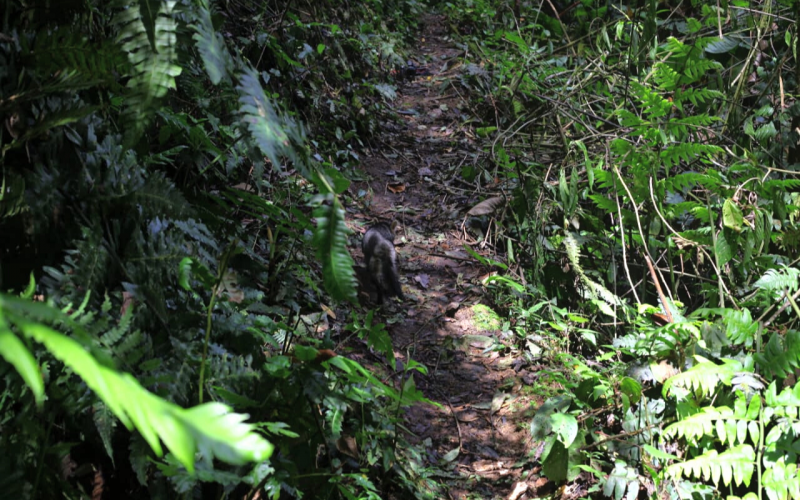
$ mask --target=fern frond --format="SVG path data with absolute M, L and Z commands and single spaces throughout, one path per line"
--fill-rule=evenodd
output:
M 602 195 L 596 194 L 592 194 L 588 196 L 595 204 L 600 209 L 607 213 L 614 214 L 617 212 L 617 207 L 616 203 L 612 200 Z
M 44 304 L 19 304 L 25 302 L 0 295 L 0 309 L 5 317 L 11 321 L 28 337 L 44 345 L 51 354 L 61 361 L 83 380 L 128 429 L 137 429 L 159 457 L 163 454 L 161 440 L 187 470 L 194 471 L 195 455 L 198 451 L 208 458 L 215 457 L 228 463 L 235 464 L 264 460 L 271 455 L 273 446 L 253 430 L 253 425 L 244 423 L 247 416 L 231 412 L 227 406 L 217 403 L 208 403 L 189 409 L 184 409 L 147 391 L 131 375 L 119 372 L 98 363 L 86 349 L 76 341 L 46 326 L 17 315 L 17 310 L 52 309 Z
M 695 172 L 684 172 L 663 180 L 666 191 L 679 192 L 685 192 L 689 189 L 693 188 L 698 185 L 708 189 L 717 188 L 720 184 L 720 180 L 709 175 Z
M 107 332 L 100 337 L 100 340 L 103 346 L 110 350 L 118 343 L 129 330 L 133 317 L 133 307 L 129 307 L 122 316 L 118 325 Z
M 145 24 L 146 19 L 143 15 L 138 1 L 122 0 L 119 5 L 121 9 L 114 20 L 119 26 L 118 42 L 122 44 L 122 48 L 133 68 L 133 72 L 127 85 L 132 91 L 127 97 L 123 118 L 132 126 L 130 138 L 136 139 L 143 130 L 150 115 L 155 109 L 159 100 L 171 89 L 176 88 L 175 79 L 183 70 L 177 63 L 177 56 L 175 47 L 177 38 L 177 23 L 174 17 L 175 0 L 167 0 L 156 3 L 161 9 L 154 15 L 152 28 L 153 40 L 151 44 Z
M 800 270 L 784 266 L 780 271 L 776 269 L 768 269 L 764 275 L 753 285 L 756 288 L 770 292 L 775 291 L 781 292 L 786 291 L 791 294 L 797 290 L 798 286 L 798 279 L 800 276 Z
M 713 436 L 715 431 L 717 422 L 724 422 L 733 416 L 733 410 L 724 406 L 718 407 L 704 407 L 698 412 L 668 426 L 664 430 L 664 436 L 670 438 L 675 436 L 685 439 L 690 442 L 696 442 L 701 438 L 707 436 Z M 722 435 L 727 434 L 723 432 Z
M 794 330 L 789 330 L 782 341 L 780 335 L 774 332 L 764 348 L 763 352 L 754 354 L 754 357 L 760 366 L 773 376 L 784 378 L 795 369 L 800 367 L 800 331 Z
M 616 113 L 620 119 L 620 124 L 624 127 L 639 127 L 645 123 L 641 118 L 627 110 L 623 109 L 619 109 Z
M 758 323 L 754 321 L 749 310 L 745 308 L 739 311 L 731 309 L 725 311 L 724 316 L 724 321 L 726 329 L 726 337 L 735 345 L 744 345 L 748 347 L 752 346 L 758 329 Z
M 690 55 L 693 49 L 693 46 L 688 46 L 681 41 L 674 37 L 671 36 L 667 38 L 666 49 L 674 55 L 681 56 L 686 56 Z
M 673 386 L 692 391 L 699 391 L 701 395 L 708 397 L 716 390 L 717 386 L 720 382 L 729 386 L 735 373 L 742 370 L 742 364 L 737 361 L 727 359 L 723 361 L 723 365 L 718 365 L 711 361 L 700 356 L 694 356 L 698 363 L 686 371 L 678 374 L 670 378 L 665 382 L 663 391 L 666 396 L 670 393 Z
M 224 79 L 229 81 L 229 72 L 233 65 L 233 61 L 221 36 L 213 27 L 211 16 L 207 0 L 197 0 L 196 21 L 193 27 L 195 31 L 193 38 L 203 61 L 207 73 L 212 83 L 216 85 Z
M 189 212 L 190 208 L 183 195 L 162 172 L 153 172 L 147 176 L 143 184 L 130 193 L 129 203 L 133 206 L 140 206 L 144 216 L 148 218 L 168 215 L 172 217 L 179 218 Z
M 254 140 L 260 151 L 269 158 L 275 169 L 280 165 L 279 155 L 284 154 L 294 158 L 294 152 L 289 140 L 290 136 L 297 141 L 302 141 L 302 131 L 298 124 L 285 117 L 279 117 L 271 103 L 267 98 L 260 84 L 258 75 L 252 67 L 245 67 L 240 75 L 236 89 L 239 94 L 240 112 L 248 133 Z M 302 162 L 297 162 L 295 166 L 307 178 L 311 177 Z M 253 176 L 260 179 L 260 173 L 256 171 Z M 264 168 L 257 164 L 257 169 Z
M 744 444 L 749 436 L 751 443 L 755 444 L 759 442 L 760 431 L 758 419 L 761 402 L 761 398 L 757 396 L 752 398 L 749 407 L 743 395 L 736 401 L 734 410 L 724 406 L 714 407 L 704 407 L 699 412 L 684 418 L 664 429 L 664 437 L 676 436 L 684 439 L 691 444 L 696 444 L 704 437 L 708 436 L 717 438 L 722 445 L 727 443 L 732 446 L 737 443 Z
M 666 209 L 666 213 L 671 217 L 679 217 L 688 213 L 690 213 L 700 205 L 696 202 L 692 201 L 683 202 L 677 203 L 673 205 L 669 205 Z
M 714 122 L 720 119 L 706 114 L 699 114 L 697 115 L 689 116 L 682 118 L 675 118 L 670 120 L 664 124 L 665 130 L 670 134 L 680 139 L 683 139 L 691 129 L 697 129 L 708 126 Z
M 763 183 L 763 187 L 769 192 L 775 189 L 788 190 L 794 190 L 800 188 L 800 179 L 791 178 L 789 179 L 772 179 L 768 180 Z
M 775 126 L 774 122 L 771 121 L 755 129 L 754 136 L 757 140 L 763 143 L 777 136 L 778 132 Z
M 643 115 L 650 120 L 667 116 L 672 108 L 673 104 L 666 98 L 651 88 L 643 85 L 637 82 L 631 82 L 631 86 L 639 100 L 641 101 L 643 108 Z
M 789 416 L 794 419 L 798 419 L 798 413 L 800 410 L 800 382 L 793 387 L 788 387 L 779 393 L 777 393 L 777 384 L 773 381 L 768 388 L 764 395 L 766 405 L 777 409 L 776 416 Z
M 323 279 L 327 290 L 335 300 L 347 300 L 353 303 L 357 302 L 356 293 L 356 282 L 353 268 L 354 262 L 347 249 L 347 236 L 349 231 L 345 224 L 344 210 L 335 194 L 329 194 L 323 197 L 323 204 L 314 212 L 317 223 L 313 238 L 318 258 L 322 263 Z
M 80 74 L 81 78 L 92 85 L 102 82 L 106 84 L 115 85 L 114 71 L 125 62 L 125 58 L 119 48 L 104 40 L 91 41 L 87 35 L 79 30 L 75 30 L 73 26 L 59 26 L 54 29 L 49 28 L 37 34 L 33 47 L 29 49 L 32 57 L 36 58 L 37 70 L 43 74 L 54 74 L 61 71 L 73 71 Z M 26 40 L 23 36 L 19 38 L 24 51 L 26 51 Z
M 778 500 L 787 500 L 800 498 L 800 472 L 797 465 L 792 463 L 785 464 L 783 457 L 768 468 L 764 473 L 762 477 L 762 484 L 766 490 L 768 498 Z
M 696 106 L 700 105 L 715 99 L 720 99 L 724 98 L 724 94 L 721 92 L 716 90 L 704 88 L 682 88 L 676 90 L 674 99 L 675 105 L 683 109 L 683 103 L 687 100 Z
M 687 60 L 684 72 L 685 77 L 682 79 L 681 84 L 685 85 L 693 83 L 705 76 L 707 72 L 714 70 L 718 71 L 724 69 L 724 66 L 719 62 L 708 59 L 698 59 L 696 60 L 691 58 Z
M 724 485 L 729 486 L 732 480 L 738 487 L 743 484 L 749 486 L 755 466 L 756 455 L 753 448 L 749 445 L 741 445 L 721 453 L 711 450 L 700 456 L 684 462 L 670 465 L 667 469 L 668 473 L 677 479 L 683 476 L 699 478 L 713 481 L 717 486 L 721 477 Z
M 670 91 L 677 87 L 681 77 L 681 75 L 666 63 L 657 63 L 654 67 L 654 79 L 659 87 L 664 90 Z
M 693 161 L 699 157 L 712 156 L 723 152 L 722 148 L 708 144 L 702 144 L 687 142 L 683 142 L 669 145 L 659 154 L 665 166 L 669 168 L 683 161 L 688 163 Z
M 579 275 L 587 290 L 592 298 L 599 298 L 610 306 L 623 306 L 622 300 L 612 292 L 602 285 L 594 281 L 586 275 L 580 263 L 580 249 L 577 241 L 572 234 L 568 232 L 563 241 L 569 259 L 575 272 Z M 604 307 L 599 304 L 597 304 L 604 313 L 610 316 L 614 317 L 614 311 L 609 307 Z

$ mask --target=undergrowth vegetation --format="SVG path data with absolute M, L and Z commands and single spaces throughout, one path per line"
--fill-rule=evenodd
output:
M 0 487 L 8 498 L 83 498 L 94 493 L 108 498 L 253 497 L 374 498 L 391 489 L 427 496 L 418 473 L 405 468 L 403 457 L 415 452 L 396 431 L 401 408 L 421 399 L 411 374 L 424 368 L 408 363 L 401 392 L 385 384 L 358 364 L 332 352 L 325 332 L 326 316 L 313 313 L 327 302 L 356 300 L 355 283 L 340 195 L 347 187 L 362 141 L 368 140 L 385 110 L 383 102 L 420 8 L 414 0 L 341 4 L 337 2 L 237 2 L 122 0 L 113 2 L 4 3 L 0 47 L 2 190 L 0 197 L 0 287 L 9 294 L 0 298 L 0 389 Z M 392 354 L 386 331 L 379 324 L 358 332 L 380 351 Z
M 556 16 L 552 10 L 525 10 L 526 3 L 462 0 L 444 6 L 471 52 L 466 63 L 475 69 L 462 83 L 483 106 L 487 142 L 483 166 L 462 172 L 465 181 L 488 191 L 505 192 L 509 202 L 493 213 L 497 227 L 487 240 L 508 267 L 504 282 L 494 281 L 495 300 L 507 313 L 521 350 L 531 360 L 549 359 L 563 390 L 538 409 L 530 424 L 533 438 L 544 445 L 533 457 L 550 480 L 581 482 L 592 497 L 709 498 L 788 499 L 800 496 L 798 457 L 800 441 L 800 337 L 798 321 L 797 214 L 798 207 L 797 104 L 795 2 L 682 3 L 679 11 L 651 1 L 637 9 L 598 2 L 578 2 Z
M 444 498 L 421 448 L 405 442 L 403 408 L 425 400 L 413 378 L 427 369 L 410 359 L 390 382 L 333 349 L 328 322 L 337 317 L 332 305 L 358 302 L 343 201 L 351 181 L 360 177 L 360 153 L 391 113 L 387 106 L 421 14 L 431 7 L 416 0 L 308 1 L 116 0 L 112 2 L 5 2 L 0 35 L 0 291 L 0 490 L 15 498 L 85 498 L 100 490 L 108 498 Z M 486 192 L 490 257 L 473 255 L 499 272 L 485 286 L 525 361 L 542 364 L 556 391 L 529 420 L 534 445 L 527 458 L 552 482 L 579 484 L 592 498 L 670 498 L 787 499 L 800 497 L 800 332 L 799 325 L 800 169 L 796 2 L 649 2 L 637 8 L 590 0 L 570 4 L 501 0 L 430 2 L 443 13 L 463 53 L 461 77 L 448 81 L 478 112 L 483 161 L 460 168 L 459 183 Z M 346 329 L 394 364 L 392 341 L 378 318 L 353 312 Z

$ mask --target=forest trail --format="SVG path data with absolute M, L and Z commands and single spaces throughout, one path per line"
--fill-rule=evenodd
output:
M 444 17 L 431 15 L 424 18 L 414 64 L 417 74 L 398 86 L 398 97 L 392 104 L 401 118 L 399 122 L 384 124 L 379 143 L 373 144 L 373 154 L 362 162 L 370 181 L 357 184 L 357 189 L 370 189 L 373 195 L 370 207 L 363 216 L 352 209 L 350 218 L 362 217 L 361 232 L 370 221 L 398 219 L 402 227 L 395 239 L 406 300 L 402 305 L 395 303 L 379 312 L 376 320 L 388 325 L 400 371 L 409 357 L 427 366 L 428 376 L 414 376 L 417 388 L 442 407 L 418 404 L 406 413 L 405 426 L 414 433 L 410 441 L 425 444 L 428 463 L 421 466 L 437 466 L 450 472 L 453 479 L 447 480 L 449 498 L 516 498 L 527 488 L 529 496 L 544 485 L 526 458 L 530 445 L 529 427 L 535 404 L 518 389 L 532 384 L 537 374 L 518 362 L 511 349 L 489 350 L 504 342 L 499 321 L 475 312 L 485 292 L 479 279 L 491 270 L 482 267 L 463 249 L 466 243 L 482 254 L 490 254 L 489 247 L 483 248 L 463 229 L 464 213 L 487 196 L 461 180 L 460 167 L 479 160 L 480 149 L 469 127 L 462 125 L 473 114 L 463 95 L 449 82 L 460 77 L 459 56 L 464 52 L 449 39 Z M 359 265 L 359 282 L 366 282 L 360 249 L 353 252 Z

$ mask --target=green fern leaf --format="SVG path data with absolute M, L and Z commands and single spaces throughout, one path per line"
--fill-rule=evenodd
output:
M 141 485 L 147 486 L 147 470 L 151 460 L 150 449 L 144 439 L 138 433 L 131 435 L 129 447 L 129 460 L 132 468 L 136 475 L 137 479 Z
M 681 75 L 667 64 L 663 63 L 659 63 L 654 66 L 654 79 L 661 89 L 669 91 L 675 89 L 680 81 Z
M 153 39 L 151 44 L 146 24 L 147 18 L 142 14 L 139 1 L 123 0 L 117 4 L 121 9 L 115 17 L 115 23 L 119 25 L 118 41 L 133 68 L 133 72 L 127 85 L 132 91 L 127 97 L 123 117 L 131 126 L 129 140 L 136 140 L 143 130 L 150 115 L 156 108 L 159 101 L 170 89 L 176 88 L 175 79 L 183 69 L 176 64 L 177 56 L 175 47 L 177 38 L 177 23 L 174 17 L 175 0 L 167 0 L 155 4 L 161 7 L 154 15 L 152 29 Z
M 670 425 L 664 429 L 664 437 L 671 437 L 675 436 L 685 439 L 690 442 L 696 442 L 701 438 L 705 436 L 713 436 L 715 431 L 717 422 L 723 422 L 727 419 L 733 416 L 733 410 L 727 407 L 721 406 L 719 407 L 704 407 L 698 412 Z
M 795 463 L 785 464 L 782 458 L 765 471 L 762 477 L 762 483 L 767 493 L 768 498 L 772 500 L 787 500 L 800 498 L 800 471 Z
M 764 394 L 766 405 L 779 410 L 775 412 L 778 416 L 791 415 L 793 419 L 797 418 L 800 407 L 800 382 L 793 387 L 788 387 L 778 394 L 776 382 L 773 381 L 767 389 L 766 393 Z
M 800 179 L 772 179 L 764 182 L 763 184 L 764 188 L 770 192 L 774 192 L 775 189 L 784 190 L 792 190 L 800 188 Z
M 24 37 L 20 37 L 20 43 L 24 52 L 28 52 L 36 58 L 36 68 L 43 74 L 53 74 L 64 71 L 77 72 L 84 83 L 92 86 L 102 82 L 107 85 L 116 86 L 114 75 L 115 70 L 124 63 L 125 58 L 121 51 L 112 42 L 87 36 L 84 32 L 77 30 L 71 25 L 62 25 L 54 29 L 49 27 L 37 33 L 33 47 L 28 47 L 28 40 Z
M 770 121 L 756 129 L 754 135 L 757 140 L 763 143 L 777 136 L 778 132 L 775 126 L 774 122 Z
M 770 292 L 779 292 L 788 291 L 790 294 L 795 292 L 798 287 L 798 278 L 800 278 L 800 269 L 784 267 L 780 271 L 776 269 L 768 269 L 764 275 L 753 285 L 756 288 Z
M 584 271 L 580 263 L 580 250 L 578 242 L 572 234 L 568 232 L 563 241 L 567 254 L 574 271 L 578 274 L 592 298 L 599 298 L 609 305 L 618 307 L 623 305 L 622 300 L 612 292 L 602 285 L 592 280 Z M 606 314 L 613 317 L 613 309 L 600 307 L 600 310 Z
M 685 44 L 681 41 L 674 37 L 671 36 L 667 38 L 666 49 L 670 52 L 675 55 L 682 56 L 689 56 L 694 48 Z
M 749 486 L 754 470 L 756 457 L 754 449 L 749 445 L 741 445 L 721 453 L 711 450 L 696 458 L 680 463 L 670 465 L 667 469 L 668 473 L 677 479 L 682 476 L 700 478 L 713 481 L 716 486 L 721 478 L 724 485 L 729 486 L 732 480 L 737 486 L 743 485 Z
M 698 363 L 688 370 L 678 374 L 668 379 L 665 383 L 663 388 L 664 396 L 669 395 L 673 387 L 684 389 L 690 391 L 697 391 L 703 396 L 708 397 L 716 390 L 717 386 L 720 382 L 729 386 L 735 373 L 742 370 L 742 364 L 738 361 L 727 359 L 723 361 L 723 365 L 718 365 L 700 356 L 694 356 Z
M 687 100 L 696 106 L 706 103 L 715 99 L 723 99 L 725 95 L 716 90 L 701 88 L 687 88 L 685 89 L 677 89 L 675 93 L 674 101 L 676 105 L 683 109 L 683 103 Z
M 345 414 L 346 406 L 342 401 L 333 401 L 332 398 L 325 398 L 324 401 L 326 406 L 331 406 L 326 414 L 326 420 L 330 427 L 332 438 L 337 439 L 341 436 L 343 423 Z
M 116 420 L 113 415 L 106 406 L 98 402 L 93 405 L 92 412 L 92 418 L 97 429 L 106 452 L 113 464 L 114 462 L 112 440 L 113 433 L 116 427 Z
M 336 196 L 332 194 L 320 196 L 324 203 L 314 212 L 318 223 L 314 233 L 314 242 L 318 258 L 323 264 L 323 277 L 326 289 L 335 300 L 346 300 L 356 304 L 356 282 L 353 268 L 354 262 L 347 249 L 347 236 L 349 231 L 345 223 L 344 210 Z
M 786 377 L 794 369 L 800 367 L 800 331 L 794 330 L 790 330 L 782 341 L 780 335 L 773 333 L 766 345 L 762 353 L 757 353 L 753 356 L 760 366 L 765 369 L 767 373 L 777 377 Z
M 128 429 L 138 429 L 158 457 L 163 454 L 160 439 L 188 471 L 194 470 L 195 453 L 199 451 L 209 458 L 215 457 L 232 464 L 241 464 L 251 461 L 260 461 L 270 457 L 273 446 L 253 431 L 253 425 L 243 423 L 247 416 L 230 412 L 227 406 L 217 403 L 209 403 L 189 409 L 184 409 L 147 391 L 130 374 L 120 373 L 97 362 L 87 350 L 76 341 L 46 326 L 18 316 L 18 312 L 33 311 L 45 316 L 54 314 L 53 308 L 42 304 L 33 304 L 0 295 L 0 311 L 22 331 L 24 335 L 44 345 L 51 354 L 61 361 L 83 380 Z M 69 323 L 68 319 L 62 317 L 62 322 Z
M 724 152 L 720 147 L 707 144 L 700 144 L 688 142 L 669 144 L 659 155 L 666 167 L 671 167 L 682 161 L 689 163 L 700 157 L 711 156 Z
M 229 70 L 232 65 L 232 59 L 220 34 L 214 29 L 207 0 L 198 0 L 196 22 L 194 26 L 195 32 L 193 36 L 207 72 L 212 83 L 216 85 L 224 79 L 229 80 Z
M 707 174 L 703 174 L 695 172 L 685 172 L 673 176 L 663 181 L 666 190 L 673 192 L 684 192 L 691 188 L 693 188 L 697 185 L 704 187 L 708 189 L 713 189 L 717 187 L 721 184 L 720 180 Z M 693 206 L 697 206 L 695 203 Z
M 299 126 L 286 117 L 279 117 L 271 103 L 267 98 L 260 84 L 258 75 L 253 68 L 245 67 L 239 77 L 239 81 L 236 88 L 239 93 L 240 113 L 246 125 L 246 129 L 262 153 L 267 156 L 276 169 L 280 164 L 279 155 L 284 154 L 293 158 L 294 152 L 289 141 L 290 135 L 297 141 L 302 141 L 302 131 Z M 296 162 L 295 166 L 306 178 L 310 178 L 310 174 L 301 162 Z M 260 175 L 257 171 L 254 175 L 257 179 Z
M 609 199 L 602 195 L 596 194 L 592 194 L 588 196 L 595 204 L 599 208 L 607 213 L 611 213 L 613 214 L 617 212 L 617 207 L 614 201 Z
M 726 337 L 735 345 L 739 345 L 743 344 L 748 347 L 752 346 L 758 329 L 758 323 L 754 321 L 749 310 L 745 308 L 740 311 L 729 309 L 724 313 L 724 320 L 726 328 Z
M 687 76 L 682 79 L 681 84 L 690 84 L 699 80 L 705 76 L 707 72 L 714 70 L 717 71 L 724 69 L 724 66 L 720 63 L 716 61 L 706 59 L 696 60 L 689 59 L 687 62 L 687 66 L 684 73 Z

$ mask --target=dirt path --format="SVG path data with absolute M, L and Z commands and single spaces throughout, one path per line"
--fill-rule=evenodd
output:
M 382 312 L 381 320 L 389 325 L 398 362 L 405 362 L 409 356 L 428 367 L 428 377 L 415 376 L 416 386 L 430 399 L 441 404 L 441 409 L 426 404 L 413 407 L 406 416 L 406 426 L 415 434 L 411 441 L 426 443 L 429 463 L 450 471 L 453 479 L 447 480 L 449 498 L 519 498 L 511 494 L 523 486 L 536 489 L 536 472 L 525 458 L 529 455 L 529 425 L 532 414 L 532 399 L 521 395 L 520 387 L 531 384 L 535 376 L 519 364 L 511 350 L 490 350 L 495 339 L 504 342 L 499 324 L 479 320 L 472 306 L 484 302 L 479 277 L 486 273 L 463 249 L 465 242 L 475 242 L 460 229 L 467 209 L 482 200 L 472 187 L 461 183 L 460 166 L 476 161 L 478 148 L 469 129 L 462 126 L 470 110 L 450 79 L 459 77 L 458 58 L 462 53 L 449 39 L 443 17 L 426 16 L 415 62 L 424 71 L 398 87 L 398 98 L 392 103 L 406 125 L 387 124 L 372 156 L 363 160 L 374 197 L 367 218 L 388 220 L 394 218 L 403 223 L 402 235 L 396 240 L 407 302 Z

